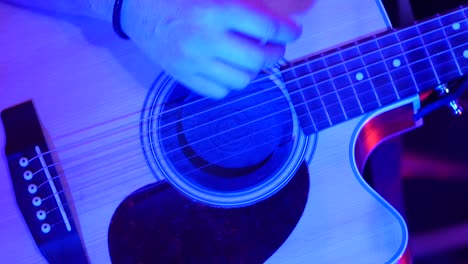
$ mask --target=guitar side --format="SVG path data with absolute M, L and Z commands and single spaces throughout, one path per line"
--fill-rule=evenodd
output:
M 11 51 L 0 59 L 0 78 L 2 94 L 0 105 L 1 110 L 32 99 L 51 144 L 57 149 L 79 141 L 90 134 L 82 133 L 71 136 L 74 132 L 124 116 L 120 121 L 103 127 L 107 130 L 131 123 L 138 124 L 140 115 L 127 115 L 139 112 L 147 92 L 159 70 L 150 62 L 129 42 L 120 41 L 105 25 L 98 27 L 90 22 L 78 27 L 74 25 L 81 18 L 71 19 L 66 22 L 31 12 L 0 4 L 0 13 L 4 21 L 0 27 L 0 31 L 4 37 L 0 41 L 0 48 Z M 359 257 L 365 256 L 368 263 L 395 262 L 406 246 L 405 227 L 401 219 L 391 208 L 364 185 L 357 171 L 353 170 L 354 162 L 352 154 L 357 131 L 363 120 L 356 119 L 319 133 L 316 150 L 309 165 L 311 187 L 304 215 L 294 231 L 280 249 L 268 260 L 272 263 L 302 263 L 312 260 L 316 263 L 352 262 Z M 83 161 L 68 164 L 63 167 L 76 209 L 75 216 L 79 224 L 82 242 L 92 263 L 110 263 L 107 242 L 107 231 L 113 213 L 124 198 L 137 189 L 158 180 L 150 171 L 140 150 L 140 140 L 135 140 L 124 146 L 116 146 L 110 151 L 104 151 L 98 155 L 105 158 L 105 164 L 113 164 L 111 170 L 97 163 L 85 168 L 75 167 Z M 304 40 L 292 46 L 288 53 L 289 58 L 296 58 L 387 28 L 388 24 L 381 12 L 380 2 L 368 0 L 357 0 L 344 3 L 337 1 L 318 1 L 313 11 L 305 18 L 308 23 L 327 25 L 326 30 L 309 31 L 306 27 Z M 16 205 L 6 165 L 6 159 L 3 153 L 0 165 L 0 204 L 2 208 L 0 233 L 2 248 L 1 261 L 7 263 L 36 263 L 45 262 L 39 252 Z M 118 142 L 119 138 L 138 137 L 138 126 L 114 137 L 108 142 L 95 143 L 92 148 L 101 149 L 101 144 Z M 130 165 L 122 161 L 122 157 L 111 153 L 122 153 L 129 148 L 136 153 Z M 71 160 L 74 156 L 86 154 L 85 150 L 59 154 L 59 160 Z M 335 7 L 339 5 L 349 5 L 345 13 L 338 13 Z M 0 130 L 0 148 L 4 149 L 4 131 Z M 92 129 L 92 134 L 100 131 Z

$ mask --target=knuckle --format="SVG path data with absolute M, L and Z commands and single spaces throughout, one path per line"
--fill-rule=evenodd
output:
M 266 55 L 264 50 L 260 49 L 254 49 L 247 54 L 247 58 L 249 58 L 252 69 L 252 70 L 257 71 L 261 70 L 264 66 L 266 58 Z
M 218 19 L 217 15 L 218 16 L 219 12 L 217 7 L 215 6 L 210 6 L 202 5 L 194 8 L 193 13 L 193 21 L 197 21 L 199 23 L 197 24 L 206 25 L 215 25 L 215 24 Z
M 194 75 L 196 76 L 192 76 L 192 77 L 188 83 L 190 83 L 189 89 L 198 94 L 202 96 L 208 97 L 214 99 L 220 99 L 224 98 L 227 94 L 228 92 L 226 89 L 219 85 L 213 82 L 200 77 L 200 75 Z
M 183 42 L 178 45 L 178 49 L 180 53 L 180 56 L 185 58 L 190 57 L 190 56 L 192 52 L 192 47 L 189 42 L 190 41 L 186 41 L 184 42 Z
M 266 49 L 267 49 L 266 53 L 267 53 L 264 67 L 268 67 L 272 66 L 277 62 L 284 57 L 286 48 L 282 45 L 268 45 Z
M 198 40 L 194 38 L 186 37 L 186 38 L 180 41 L 178 47 L 181 57 L 186 58 L 193 58 L 203 51 L 200 47 L 201 45 L 197 42 L 200 42 Z
M 203 89 L 205 96 L 215 99 L 221 99 L 227 96 L 228 92 L 229 91 L 225 88 L 219 85 L 212 83 L 209 84 L 211 85 L 206 85 L 202 87 L 199 88 L 202 89 Z
M 273 48 L 269 56 L 270 60 L 275 62 L 279 60 L 284 57 L 285 53 L 286 50 L 284 46 L 276 46 L 278 47 L 273 47 Z
M 280 45 L 276 47 L 276 54 L 278 58 L 279 56 L 279 59 L 283 57 L 284 57 L 286 51 L 286 47 L 284 45 Z
M 238 89 L 242 89 L 249 85 L 252 79 L 251 75 L 245 72 L 239 72 L 235 78 L 235 84 L 234 88 Z
M 264 29 L 265 39 L 262 40 L 265 42 L 271 39 L 274 39 L 277 34 L 278 29 L 278 25 L 273 21 L 272 20 L 269 20 L 265 21 Z

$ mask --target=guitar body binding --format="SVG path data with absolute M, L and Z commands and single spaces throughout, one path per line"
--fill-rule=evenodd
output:
M 165 74 L 161 74 L 149 92 L 143 108 L 141 119 L 141 136 L 144 152 L 149 165 L 156 177 L 166 179 L 177 189 L 191 198 L 206 204 L 222 207 L 236 207 L 249 205 L 262 200 L 274 194 L 288 183 L 304 160 L 309 160 L 313 147 L 309 138 L 302 133 L 286 93 L 265 75 L 260 75 L 245 91 L 234 93 L 224 100 L 216 101 L 197 96 Z

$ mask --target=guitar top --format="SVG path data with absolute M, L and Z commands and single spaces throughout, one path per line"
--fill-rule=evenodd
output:
M 311 10 L 297 17 L 305 25 L 303 38 L 288 48 L 286 56 L 292 63 L 283 66 L 274 74 L 260 74 L 245 91 L 233 93 L 224 101 L 213 101 L 194 94 L 165 74 L 142 54 L 131 42 L 118 39 L 107 24 L 82 18 L 52 16 L 0 4 L 0 46 L 6 53 L 0 57 L 0 107 L 3 128 L 0 132 L 0 148 L 4 150 L 0 162 L 0 238 L 2 246 L 0 257 L 2 263 L 352 263 L 393 263 L 398 261 L 408 243 L 406 226 L 400 215 L 363 181 L 356 156 L 361 132 L 371 118 L 414 103 L 419 92 L 429 89 L 436 84 L 465 76 L 468 69 L 468 9 L 464 8 L 405 30 L 383 33 L 391 27 L 380 1 L 368 0 L 338 1 L 315 1 Z M 302 6 L 288 6 L 288 12 L 300 10 Z

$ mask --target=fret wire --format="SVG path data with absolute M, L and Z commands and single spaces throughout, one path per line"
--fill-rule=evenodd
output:
M 333 125 L 330 117 L 327 110 L 326 109 L 323 99 L 324 96 L 329 94 L 330 93 L 326 93 L 323 97 L 317 87 L 318 97 L 319 99 L 323 109 L 329 122 L 330 127 L 332 125 Z M 322 84 L 326 83 L 327 80 L 326 80 L 319 83 L 314 83 L 314 85 L 312 86 L 306 87 L 309 88 L 314 86 L 316 87 L 319 85 L 317 84 Z M 308 75 L 314 79 L 315 82 L 315 77 L 314 77 L 311 69 L 309 65 L 311 63 L 307 64 L 307 65 L 311 71 L 312 72 Z M 319 60 L 314 60 L 317 61 L 321 60 L 323 61 L 325 65 L 327 65 L 324 59 L 323 60 L 323 56 L 321 56 Z M 324 71 L 323 70 L 323 69 L 319 71 L 320 72 Z M 309 101 L 316 99 L 314 98 L 310 100 Z M 305 88 L 302 88 L 302 90 L 305 90 Z M 305 102 L 307 102 L 306 100 Z M 307 106 L 307 103 L 306 104 Z
M 411 49 L 413 50 L 408 50 L 397 55 L 389 57 L 389 59 L 396 58 L 401 55 L 405 57 L 406 63 L 407 65 L 411 65 L 422 61 L 427 58 L 409 63 L 407 59 L 406 58 L 406 54 L 416 49 Z M 395 45 L 399 45 L 402 50 L 405 50 L 402 45 L 404 43 L 411 40 L 414 40 L 420 36 L 415 37 L 402 41 L 398 35 L 399 34 L 395 34 L 395 35 L 399 41 Z M 360 56 L 350 59 L 344 62 L 345 63 L 355 59 L 359 59 L 360 58 L 364 66 L 365 64 L 363 60 L 362 61 L 363 55 L 358 48 L 357 49 L 360 55 Z M 376 64 L 380 62 L 378 62 L 359 68 L 361 71 L 362 69 L 367 70 L 366 68 Z M 306 62 L 309 63 L 313 62 L 318 61 L 318 60 L 324 58 L 322 57 L 317 57 L 312 61 Z M 312 75 L 314 73 L 310 73 L 310 74 L 299 77 L 299 79 Z M 414 80 L 419 93 L 420 90 L 418 86 L 418 81 Z M 412 76 L 414 76 L 415 72 L 410 68 L 411 73 L 412 71 Z M 333 78 L 342 77 L 344 74 L 343 74 Z M 321 84 L 324 82 L 319 82 L 321 83 L 316 83 L 315 85 Z M 322 69 L 318 72 L 325 71 L 325 69 Z M 453 34 L 455 35 L 449 36 L 452 37 L 457 35 L 459 34 Z M 425 49 L 426 45 L 423 41 L 424 46 L 423 46 Z M 386 47 L 388 48 L 394 46 L 394 45 L 393 45 Z M 294 66 L 296 67 L 292 67 L 292 68 L 296 68 L 300 66 Z M 367 71 L 365 72 L 370 76 Z M 459 35 L 460 34 L 464 32 L 460 32 Z M 349 74 L 350 73 L 345 73 L 345 74 Z M 364 54 L 367 55 L 369 54 Z
M 340 98 L 338 94 L 337 95 L 338 90 L 335 84 L 334 79 L 330 71 L 330 64 L 329 66 L 327 62 L 325 59 L 325 64 L 327 67 L 327 71 L 330 77 L 330 81 L 332 84 L 338 100 L 341 110 L 343 113 L 346 121 L 347 120 L 348 120 L 346 112 L 344 109 L 343 105 Z M 339 64 L 341 65 L 343 63 L 342 60 Z M 326 107 L 325 111 L 326 110 L 328 112 Z M 331 119 L 330 121 L 332 121 Z
M 300 92 L 300 97 L 302 97 L 303 101 L 301 102 L 305 102 L 307 101 L 303 92 L 304 90 L 301 86 L 299 82 L 298 76 L 296 72 L 296 69 L 291 69 L 290 71 L 293 73 L 294 77 L 295 80 L 299 88 L 298 89 Z M 296 105 L 299 105 L 304 104 L 308 114 L 309 118 L 315 129 L 315 131 L 318 131 L 318 128 L 313 118 L 312 117 L 311 111 L 307 103 L 301 103 Z M 310 67 L 306 64 L 305 66 L 310 70 Z M 299 91 L 295 91 L 296 94 Z M 284 85 L 287 86 L 286 82 Z
M 317 124 L 316 125 L 315 121 L 312 116 L 311 110 L 309 109 L 309 105 L 306 103 L 304 103 L 305 107 L 307 110 L 309 119 L 311 120 L 311 124 L 312 123 L 315 130 L 315 131 L 319 131 Z M 297 82 L 300 88 L 301 92 L 301 97 L 302 97 L 304 101 L 302 102 L 306 102 L 307 101 L 305 96 L 304 94 L 304 90 L 306 89 L 302 89 L 301 85 L 300 84 L 298 80 Z M 307 64 L 305 64 L 306 67 L 310 70 L 311 70 L 309 65 Z M 294 71 L 294 75 L 297 76 L 296 72 L 297 71 L 293 70 Z
M 326 94 L 317 96 L 319 97 L 317 98 L 313 98 L 310 100 L 306 100 L 302 103 L 300 104 L 306 104 L 312 100 L 320 98 L 320 99 L 325 96 L 329 94 L 331 94 L 329 93 Z M 411 77 L 414 83 L 416 84 L 416 81 L 415 81 L 413 76 L 414 74 L 413 70 L 408 66 L 411 65 L 407 63 L 407 66 L 406 66 L 411 73 Z M 387 73 L 382 73 L 382 74 L 368 78 L 370 80 Z M 345 87 L 343 87 L 343 89 L 346 88 L 354 87 L 354 85 L 352 84 Z M 366 102 L 363 106 L 364 106 L 373 102 Z M 325 111 L 329 120 L 333 117 L 329 117 L 327 112 Z M 307 86 L 309 87 L 303 87 L 303 89 L 309 88 L 312 86 Z M 416 61 L 412 62 L 413 64 L 418 62 L 421 60 Z M 359 97 L 357 97 L 358 102 L 360 102 Z M 311 112 L 316 112 L 320 110 L 315 110 Z M 397 69 L 393 70 L 390 70 L 390 72 L 397 70 Z M 394 56 L 392 57 L 390 57 L 390 59 L 396 57 Z M 335 91 L 332 93 L 336 93 Z M 398 35 L 397 38 L 399 39 Z M 418 87 L 417 84 L 416 87 Z M 322 104 L 323 106 L 323 101 Z
M 468 65 L 466 64 L 468 61 L 466 60 L 467 58 L 467 50 L 468 46 L 467 45 L 466 46 L 467 42 L 465 42 L 461 44 L 455 47 L 454 46 L 454 51 L 457 52 L 456 57 L 457 62 L 459 62 L 463 72 L 466 68 L 467 70 Z M 465 40 L 459 39 L 456 38 L 460 36 L 455 35 L 451 35 L 449 38 L 449 40 L 453 45 L 457 45 L 456 41 L 460 42 Z M 462 34 L 460 34 L 464 37 L 467 33 L 468 35 L 468 31 L 466 32 L 462 32 Z M 460 50 L 456 50 L 459 48 L 460 48 Z M 464 50 L 461 49 L 465 48 L 464 49 Z
M 354 93 L 356 100 L 358 103 L 361 113 L 364 113 L 364 111 L 361 103 L 358 97 L 358 95 L 356 91 L 354 86 L 352 84 L 353 82 L 350 76 L 348 71 L 347 71 L 348 73 L 346 75 L 351 85 L 353 93 Z M 341 59 L 343 62 L 345 61 L 343 57 L 342 52 L 339 52 Z M 346 70 L 347 70 L 348 70 L 346 65 L 346 64 L 343 63 Z M 347 87 L 342 87 L 345 88 Z
M 321 103 L 323 112 L 325 112 L 325 114 L 327 118 L 327 120 L 330 126 L 333 125 L 332 120 L 331 122 L 331 118 L 327 110 L 324 102 L 323 99 L 324 96 L 327 95 L 331 94 L 332 93 L 328 93 L 322 96 L 320 94 L 319 99 Z M 312 100 L 305 101 L 305 103 L 312 101 L 314 99 L 310 99 Z
M 413 76 L 415 72 L 413 70 L 409 65 L 419 62 L 417 61 L 410 63 L 409 64 L 406 60 L 406 66 L 411 73 L 411 77 L 415 86 L 418 91 L 420 90 L 418 85 Z M 404 50 L 402 47 L 402 43 L 406 41 L 409 41 L 416 38 L 414 37 L 413 37 L 402 42 L 398 35 L 399 34 L 395 34 L 398 40 L 398 42 L 397 44 L 393 44 L 385 48 L 388 48 L 392 46 L 399 45 L 402 50 Z M 342 87 L 345 88 L 351 87 L 353 88 L 353 92 L 357 95 L 353 85 L 350 85 L 346 87 Z M 389 57 L 389 59 L 394 58 L 395 58 L 401 55 L 405 55 L 404 53 L 402 54 L 397 54 L 399 55 Z M 359 97 L 356 97 L 357 100 L 360 106 L 361 109 L 362 107 L 362 105 L 359 99 Z M 343 50 L 342 51 L 348 50 L 354 48 L 356 48 L 356 46 L 354 46 L 347 49 Z M 362 54 L 359 49 L 357 49 L 359 52 L 362 61 Z M 455 36 L 463 33 L 463 30 L 461 33 L 457 33 L 452 36 Z M 347 61 L 343 61 L 343 64 L 352 60 L 350 59 Z M 371 79 L 376 77 L 378 76 L 374 76 L 371 78 L 369 74 L 369 79 Z M 445 26 L 442 28 L 446 28 L 448 27 L 452 25 L 449 25 L 449 26 Z M 346 73 L 348 77 L 349 78 L 350 78 L 349 73 Z M 322 95 L 318 97 L 320 98 L 326 95 Z M 424 41 L 424 46 L 426 46 L 426 44 Z M 452 49 L 454 48 L 452 47 L 454 46 L 450 45 Z M 301 76 L 301 78 L 305 77 L 306 76 Z M 338 94 L 337 96 L 339 98 L 340 98 Z M 457 22 L 453 22 L 452 24 L 455 23 Z M 353 58 L 351 59 L 356 59 L 357 58 Z M 305 63 L 303 64 L 307 64 L 309 63 Z M 462 22 L 463 20 L 459 21 Z M 298 67 L 302 65 L 297 66 Z M 426 53 L 427 55 L 427 50 Z M 340 53 L 341 56 L 341 51 Z M 394 70 L 389 70 L 392 71 Z
M 298 119 L 304 116 L 305 115 L 307 115 L 307 113 L 305 113 L 297 116 L 298 118 Z M 354 108 L 350 110 L 356 110 L 360 108 Z M 313 112 L 317 112 L 320 110 L 313 110 L 315 111 L 311 111 Z M 320 131 L 320 129 L 316 129 L 315 131 Z M 306 127 L 306 128 L 311 126 L 309 125 L 307 126 Z M 331 116 L 334 117 L 339 117 L 337 116 Z M 366 105 L 365 103 L 364 106 Z M 350 96 L 349 98 L 351 98 Z M 369 104 L 368 102 L 367 104 Z
M 457 64 L 456 59 L 453 55 L 453 51 L 451 50 L 451 46 L 449 45 L 447 40 L 440 40 L 433 43 L 426 47 L 431 56 L 430 58 L 437 72 L 437 74 L 441 83 L 444 83 L 451 80 L 463 75 L 460 70 Z M 436 53 L 440 53 L 436 55 L 432 55 Z
M 405 28 L 404 29 L 393 32 L 388 32 L 387 31 L 388 35 L 393 34 L 396 35 L 401 32 L 405 31 L 432 21 L 433 20 L 429 20 L 429 21 L 422 22 L 413 26 Z M 386 47 L 387 48 L 391 47 L 395 45 L 400 45 L 403 43 L 428 34 L 433 32 L 435 31 L 429 31 L 419 36 L 417 36 L 406 40 L 401 43 L 399 43 Z M 363 42 L 362 44 L 351 46 L 341 51 L 346 51 L 351 49 L 354 48 L 358 48 L 365 44 L 367 44 L 367 42 Z M 456 13 L 461 12 L 465 9 L 461 9 L 452 13 L 446 14 L 442 16 L 439 17 L 442 18 L 452 15 L 452 16 Z M 331 53 L 324 56 L 320 58 L 326 58 L 330 56 L 334 55 L 334 53 Z M 303 64 L 289 68 L 291 69 L 299 67 L 303 65 Z M 385 34 L 380 37 L 384 37 L 387 36 L 387 34 Z M 459 22 L 463 22 L 466 20 L 459 20 L 461 21 L 456 21 Z M 450 26 L 444 26 L 444 28 L 448 27 Z
M 405 58 L 406 65 L 407 67 L 411 65 L 422 61 L 427 59 L 428 58 L 424 58 L 410 63 L 409 64 L 406 58 L 405 53 L 401 53 L 401 54 L 395 56 L 388 57 L 388 59 L 392 59 L 396 58 L 396 59 L 401 55 Z M 357 68 L 354 70 L 360 70 L 368 68 L 368 67 L 377 64 L 375 63 L 374 63 L 367 66 Z M 383 73 L 376 76 L 372 76 L 372 78 L 374 78 L 382 75 L 387 73 Z M 408 69 L 412 72 L 412 76 L 416 73 L 410 68 Z M 399 68 L 390 70 L 391 73 Z M 337 77 L 345 76 L 343 75 L 348 74 L 350 73 L 346 73 L 344 74 Z M 321 83 L 316 83 L 313 85 L 317 85 L 322 83 L 324 82 L 319 82 Z M 444 52 L 446 51 L 441 52 L 434 55 L 438 55 Z M 417 86 L 417 81 L 414 81 L 416 86 Z M 400 39 L 397 34 L 397 37 L 400 41 Z M 361 58 L 361 61 L 364 65 L 364 63 Z M 303 76 L 300 78 L 308 76 L 307 74 L 306 76 Z M 309 88 L 307 87 L 302 87 L 305 88 Z M 402 45 L 401 48 L 403 49 Z
M 410 64 L 407 59 L 405 54 L 404 53 L 400 54 L 402 55 L 405 61 L 405 67 L 407 67 L 410 73 L 411 79 L 412 79 L 418 93 L 420 91 L 418 83 L 415 78 L 414 75 L 415 74 L 413 70 L 410 66 Z M 398 34 L 395 35 L 398 41 L 399 45 L 402 51 L 403 50 L 404 50 L 401 40 Z
M 399 56 L 402 55 L 405 57 L 406 63 L 405 68 L 406 66 L 411 73 L 411 77 L 416 88 L 419 90 L 419 88 L 413 76 L 414 75 L 414 71 L 409 66 L 412 64 L 416 63 L 420 60 L 409 63 L 408 62 L 404 53 L 401 53 L 395 56 L 392 56 L 386 59 L 391 59 Z M 353 89 L 354 94 L 359 104 L 360 108 L 362 108 L 362 105 L 358 97 L 353 85 L 350 81 L 351 85 L 344 87 L 343 86 L 343 90 L 345 88 L 352 87 Z M 395 34 L 397 38 L 398 42 L 398 46 L 399 44 L 402 51 L 403 49 L 402 44 L 401 40 L 397 34 Z M 338 98 L 342 101 L 338 94 L 335 93 L 339 90 L 334 89 L 337 91 L 332 92 L 336 94 Z M 395 70 L 390 70 L 386 64 L 385 64 L 388 71 L 389 72 L 391 72 Z M 426 48 L 427 43 L 423 41 L 424 48 L 425 46 Z M 346 74 L 347 76 L 349 80 L 350 78 L 349 72 Z M 370 77 L 370 75 L 369 74 L 369 79 L 371 79 L 377 77 L 377 76 Z M 362 55 L 359 49 L 357 49 L 360 55 Z M 361 62 L 363 62 L 362 57 L 363 56 L 360 56 L 361 58 L 360 57 Z M 415 38 L 411 38 L 407 40 L 405 41 L 408 41 Z M 342 58 L 342 52 L 339 52 L 339 53 Z M 447 51 L 442 51 L 444 52 L 439 52 L 438 54 L 442 53 Z M 326 95 L 327 94 L 323 95 L 318 96 L 322 97 Z M 385 48 L 387 48 L 391 46 L 393 46 L 393 43 L 392 45 L 391 45 Z M 377 43 L 379 46 L 380 47 L 380 43 Z M 343 98 L 344 101 L 347 98 Z M 304 101 L 305 104 L 308 101 Z M 344 63 L 346 61 L 343 61 L 343 65 Z M 379 74 L 378 76 L 379 76 L 383 74 Z M 418 29 L 419 33 L 421 32 Z M 323 55 L 321 58 L 323 59 Z M 346 64 L 345 67 L 347 69 Z M 399 97 L 398 92 L 397 95 Z M 334 117 L 330 117 L 330 119 L 332 118 Z M 446 26 L 442 27 L 445 28 L 445 27 Z M 427 55 L 427 50 L 426 53 Z M 357 58 L 352 58 L 355 59 Z
M 441 82 L 438 75 L 437 71 L 435 68 L 430 55 L 427 49 L 427 45 L 428 45 L 424 39 L 421 32 L 420 27 L 422 25 L 418 25 L 416 28 L 419 34 L 419 38 L 420 38 L 423 44 L 423 46 L 422 48 L 424 51 L 431 66 L 435 76 L 438 84 L 441 84 Z M 435 31 L 439 29 L 434 30 Z M 433 21 L 432 19 L 431 22 Z
M 426 35 L 435 31 L 430 31 L 420 35 L 420 36 L 413 37 L 403 41 L 402 42 L 397 33 L 402 32 L 403 30 L 401 31 L 397 31 L 390 34 L 394 34 L 399 40 L 399 43 L 395 44 L 393 44 L 385 48 L 386 49 L 398 45 L 403 49 L 401 50 L 405 50 L 402 46 L 402 44 L 412 40 L 414 40 L 418 38 L 421 38 L 422 35 Z M 316 57 L 313 61 L 306 62 L 302 64 L 298 65 L 288 68 L 289 69 L 294 69 L 314 61 L 318 61 L 317 57 L 318 58 L 322 59 L 335 54 L 336 53 L 331 53 L 331 54 L 324 56 L 321 57 L 317 56 Z M 368 42 L 364 42 L 363 44 L 353 46 L 340 51 L 341 52 L 355 48 L 359 51 L 359 49 L 358 48 L 364 44 Z M 361 59 L 364 55 L 368 55 L 372 53 L 373 52 L 364 54 L 360 53 L 360 54 Z M 400 53 L 403 55 L 408 52 L 412 51 L 413 50 L 409 50 L 406 52 Z M 310 75 L 307 75 L 299 77 L 299 79 L 305 77 L 309 76 Z M 418 25 L 416 25 L 405 29 L 411 29 Z M 351 61 L 352 59 L 349 60 L 342 62 L 345 63 Z M 457 22 L 462 22 L 466 20 L 461 20 Z M 444 26 L 444 28 L 451 27 L 449 26 Z M 452 37 L 459 34 L 455 34 L 450 37 Z M 319 70 L 323 72 L 324 69 Z M 445 16 L 441 16 L 443 17 L 447 16 L 446 14 Z M 388 35 L 384 35 L 382 37 L 386 36 Z M 454 15 L 452 14 L 447 14 L 450 15 Z M 353 59 L 358 59 L 356 58 L 358 57 L 354 58 Z M 338 76 L 339 77 L 343 75 Z M 459 12 L 461 11 L 456 11 Z M 373 65 L 375 64 L 370 64 Z
M 404 43 L 411 40 L 414 40 L 418 37 L 413 37 L 406 40 L 402 41 L 398 35 L 399 34 L 395 34 L 399 41 L 399 43 L 395 44 L 395 45 L 399 45 L 402 50 L 405 50 L 402 45 Z M 406 60 L 406 53 L 408 53 L 412 51 L 418 49 L 416 48 L 417 49 L 406 50 L 406 52 L 399 53 L 399 54 L 388 58 L 396 58 L 400 55 L 403 55 L 405 58 Z M 421 61 L 423 60 L 419 60 L 411 63 L 407 63 L 407 65 L 410 65 Z M 394 45 L 391 45 L 385 48 L 383 49 L 387 49 L 394 46 Z M 424 48 L 428 45 L 424 42 L 423 41 L 424 46 L 423 46 Z M 414 76 L 414 73 L 413 71 L 410 67 L 410 69 Z M 377 63 L 372 63 L 374 64 L 370 64 L 369 66 L 374 65 Z M 415 79 L 415 84 L 419 83 L 416 80 Z M 459 35 L 457 34 L 456 34 L 452 36 Z M 428 33 L 430 33 L 429 31 Z M 439 52 L 438 54 L 440 54 Z
M 365 70 L 367 77 L 366 81 L 368 81 L 371 85 L 374 96 L 375 95 L 377 102 L 380 108 L 382 105 L 378 96 L 376 92 L 376 88 L 371 79 L 371 76 L 368 70 L 369 65 L 366 66 L 366 64 L 363 58 L 364 57 L 359 48 L 358 47 L 358 51 L 361 56 L 359 58 L 362 63 L 362 65 L 364 65 L 363 69 Z M 371 65 L 374 65 L 378 63 L 377 61 L 376 63 L 372 63 Z M 375 75 L 374 77 L 376 77 Z
M 445 41 L 449 47 L 449 50 L 452 57 L 459 72 L 460 76 L 463 76 L 463 73 L 458 62 L 454 53 L 453 48 L 449 40 L 449 37 L 444 29 L 442 29 L 442 31 L 445 37 Z M 441 18 L 438 18 L 437 20 L 442 27 L 444 27 L 444 25 L 442 22 Z
M 310 100 L 307 100 L 301 104 L 303 104 L 306 103 L 312 100 L 316 99 L 318 98 L 314 98 Z M 327 95 L 329 94 L 323 94 L 325 95 L 320 95 L 317 97 L 322 97 Z M 311 86 L 307 87 L 302 88 L 304 89 L 312 87 Z M 413 72 L 411 68 L 409 67 L 408 67 L 411 72 Z M 350 88 L 348 87 L 353 86 L 351 85 L 343 88 Z M 416 62 L 412 62 L 415 63 L 420 62 L 418 61 L 414 61 Z M 378 76 L 374 76 L 374 78 L 380 76 L 379 74 Z M 366 102 L 368 104 L 373 102 Z M 365 105 L 364 103 L 363 107 Z M 392 71 L 394 71 L 393 69 Z
M 332 118 L 338 117 L 341 115 L 339 114 L 332 116 L 329 117 Z M 332 105 L 337 105 L 340 103 L 335 103 Z M 317 112 L 320 110 L 315 110 L 312 112 Z M 348 120 L 350 119 L 346 119 L 344 120 Z
M 319 110 L 315 110 L 313 111 L 311 112 L 313 113 L 318 113 Z M 338 115 L 334 115 L 336 116 L 331 116 L 331 118 L 338 117 L 340 116 Z M 354 109 L 350 109 L 352 110 L 356 110 L 359 108 L 352 108 Z M 298 116 L 298 118 L 301 117 L 303 116 Z M 334 103 L 337 104 L 339 103 Z M 306 114 L 301 114 L 304 115 Z M 345 119 L 348 120 L 350 119 Z M 315 130 L 318 131 L 320 130 Z
M 382 49 L 379 42 L 377 41 L 376 41 L 379 48 L 378 50 L 380 51 L 380 55 L 382 59 L 384 65 L 387 70 L 387 72 L 389 76 L 392 81 L 391 82 L 395 93 L 397 97 L 397 100 L 400 100 L 400 98 L 399 94 L 395 85 L 395 82 L 392 75 L 391 76 L 391 72 L 388 66 L 385 62 L 385 56 L 383 54 Z
M 304 114 L 300 115 L 298 115 L 298 118 L 302 117 Z M 317 110 L 312 111 L 315 112 L 313 111 L 318 111 L 321 109 L 317 109 Z M 320 131 L 320 129 L 315 130 L 318 131 Z M 302 102 L 304 103 L 308 102 L 306 101 L 307 102 Z M 310 126 L 305 126 L 308 127 Z M 323 96 L 325 96 L 324 94 Z M 350 96 L 349 98 L 351 98 Z M 356 107 L 355 109 L 357 109 Z M 307 114 L 306 112 L 305 114 Z
M 465 22 L 467 25 L 468 27 L 468 7 L 466 7 L 460 11 L 462 11 L 462 14 L 465 18 Z M 466 59 L 468 59 L 467 57 L 463 57 Z M 460 55 L 463 56 L 464 56 L 464 54 Z M 452 36 L 454 36 L 453 34 Z

